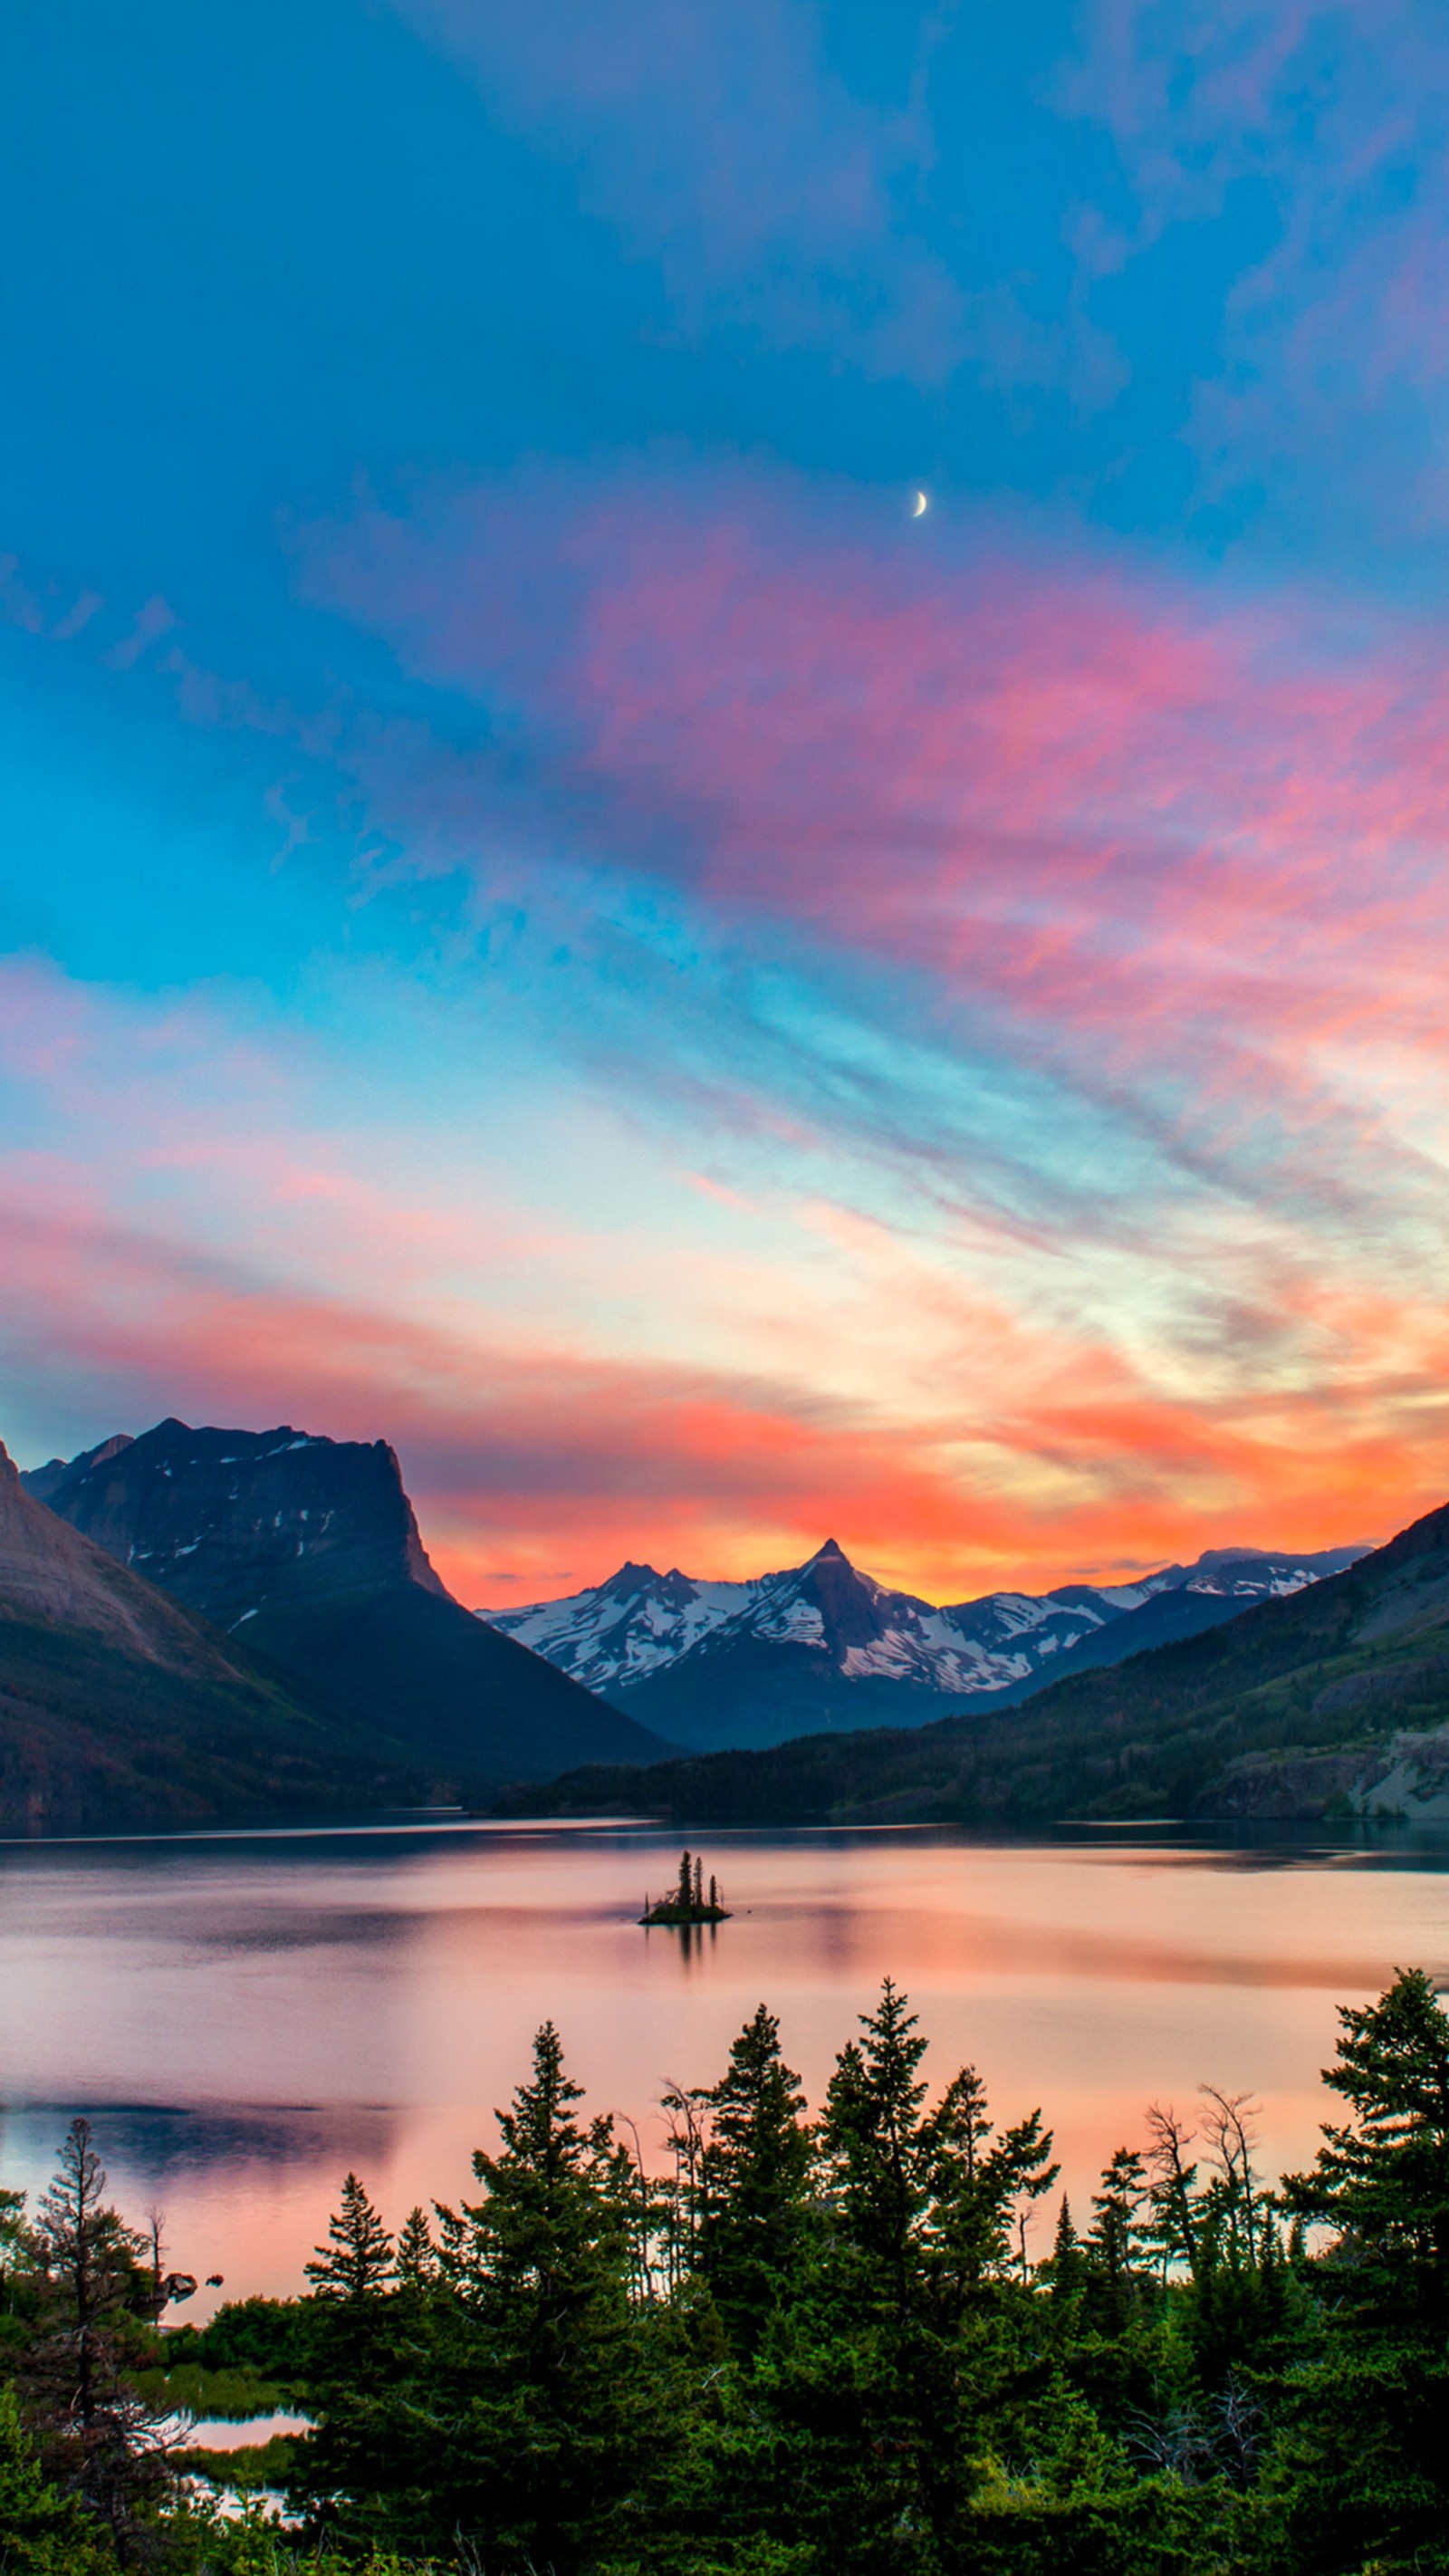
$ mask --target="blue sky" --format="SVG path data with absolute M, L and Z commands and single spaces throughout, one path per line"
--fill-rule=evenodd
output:
M 1445 336 L 1449 36 L 1431 7 L 906 8 L 438 0 L 242 11 L 19 4 L 0 28 L 0 73 L 19 114 L 0 175 L 9 256 L 0 267 L 0 1103 L 9 1284 L 0 1290 L 1 1431 L 24 1459 L 176 1411 L 394 1439 L 452 1577 L 514 1599 L 644 1553 L 725 1573 L 798 1554 L 830 1528 L 877 1570 L 948 1596 L 1240 1540 L 1325 1542 L 1388 1528 L 1442 1492 Z

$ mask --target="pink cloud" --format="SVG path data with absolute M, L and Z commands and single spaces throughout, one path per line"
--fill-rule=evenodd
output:
M 1079 52 L 1056 81 L 1056 103 L 1068 115 L 1090 118 L 1111 135 L 1136 218 L 1079 222 L 1075 244 L 1088 270 L 1120 269 L 1175 222 L 1218 218 L 1234 182 L 1262 182 L 1272 198 L 1276 238 L 1244 267 L 1226 302 L 1223 361 L 1198 387 L 1189 434 L 1203 464 L 1203 498 L 1249 494 L 1281 524 L 1314 521 L 1329 545 L 1442 534 L 1449 494 L 1443 458 L 1442 386 L 1446 362 L 1444 277 L 1449 246 L 1449 61 L 1434 0 L 1410 0 L 1387 15 L 1357 0 L 1333 7 L 1240 0 L 1096 0 L 1082 15 Z
M 1077 1080 L 1190 1103 L 1189 1122 L 1231 1151 L 1251 1117 L 1262 1152 L 1273 1120 L 1299 1140 L 1375 1116 L 1344 1098 L 1331 1066 L 1349 1043 L 1378 1037 L 1431 1062 L 1442 1057 L 1449 806 L 1449 690 L 1440 630 L 1414 620 L 1326 615 L 1311 593 L 1265 600 L 1127 575 L 1088 555 L 1052 568 L 999 542 L 920 544 L 847 497 L 820 519 L 798 495 L 742 477 L 710 488 L 667 464 L 625 473 L 604 503 L 541 472 L 506 491 L 423 494 L 402 518 L 373 510 L 308 536 L 301 556 L 308 590 L 389 636 L 411 671 L 472 692 L 529 735 L 562 800 L 582 800 L 604 841 L 741 918 L 776 915 L 837 948 L 925 974 L 947 1004 L 993 1011 L 1004 1043 L 1071 1066 Z M 456 854 L 468 781 L 450 760 Z M 412 795 L 425 799 L 426 747 L 416 743 Z

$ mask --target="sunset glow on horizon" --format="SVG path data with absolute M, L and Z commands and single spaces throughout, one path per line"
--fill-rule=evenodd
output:
M 1449 1496 L 1449 423 L 1439 281 L 1449 249 L 1449 50 L 1431 13 L 1096 0 L 988 14 L 641 0 L 605 20 L 571 0 L 523 19 L 486 0 L 206 12 L 145 0 L 137 13 L 16 11 L 0 56 L 30 111 L 0 180 L 38 255 L 5 275 L 0 552 L 0 1437 L 24 1466 L 168 1416 L 391 1442 L 440 1573 L 468 1604 L 511 1605 L 599 1581 L 626 1557 L 726 1577 L 797 1562 L 831 1535 L 871 1574 L 932 1599 L 1116 1578 L 1227 1543 L 1305 1549 L 1382 1538 Z

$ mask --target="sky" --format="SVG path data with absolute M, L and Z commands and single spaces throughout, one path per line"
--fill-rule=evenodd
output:
M 1449 32 L 1439 0 L 1083 0 L 1080 6 L 808 0 L 247 0 L 14 0 L 0 19 L 0 221 L 0 1436 L 25 1465 L 165 1417 L 391 1441 L 440 1571 L 466 1601 L 511 1604 L 596 1582 L 626 1557 L 723 1577 L 796 1562 L 830 1534 L 879 1577 L 938 1599 L 1124 1573 L 1221 1544 L 1310 1547 L 1383 1536 L 1449 1495 L 1449 310 Z

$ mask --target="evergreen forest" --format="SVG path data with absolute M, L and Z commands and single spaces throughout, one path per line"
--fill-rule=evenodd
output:
M 1069 2207 L 1041 2112 L 998 2126 L 971 2067 L 932 2083 L 919 2019 L 889 1981 L 840 2054 L 814 2117 L 762 2004 L 712 2086 L 668 2094 L 665 2171 L 646 2172 L 630 2127 L 590 2113 L 550 2025 L 459 2202 L 414 2210 L 394 2237 L 352 2174 L 296 2298 L 231 2301 L 203 2328 L 162 2322 L 190 2283 L 165 2271 L 160 2231 L 138 2232 L 114 2208 L 89 2126 L 73 2123 L 49 2190 L 0 2205 L 0 2576 L 106 2576 L 117 2567 L 198 2576 L 343 2576 L 995 2576 L 1373 2576 L 1449 2569 L 1449 2021 L 1427 1975 L 1405 1971 L 1374 2005 L 1342 2010 L 1320 2149 L 1309 2170 L 1269 2181 L 1257 2170 L 1251 2104 L 1205 2089 L 1188 2112 L 1159 2103 L 1111 2159 L 1087 2205 Z M 311 2427 L 222 2462 L 196 2450 L 187 2417 L 301 2414 Z

